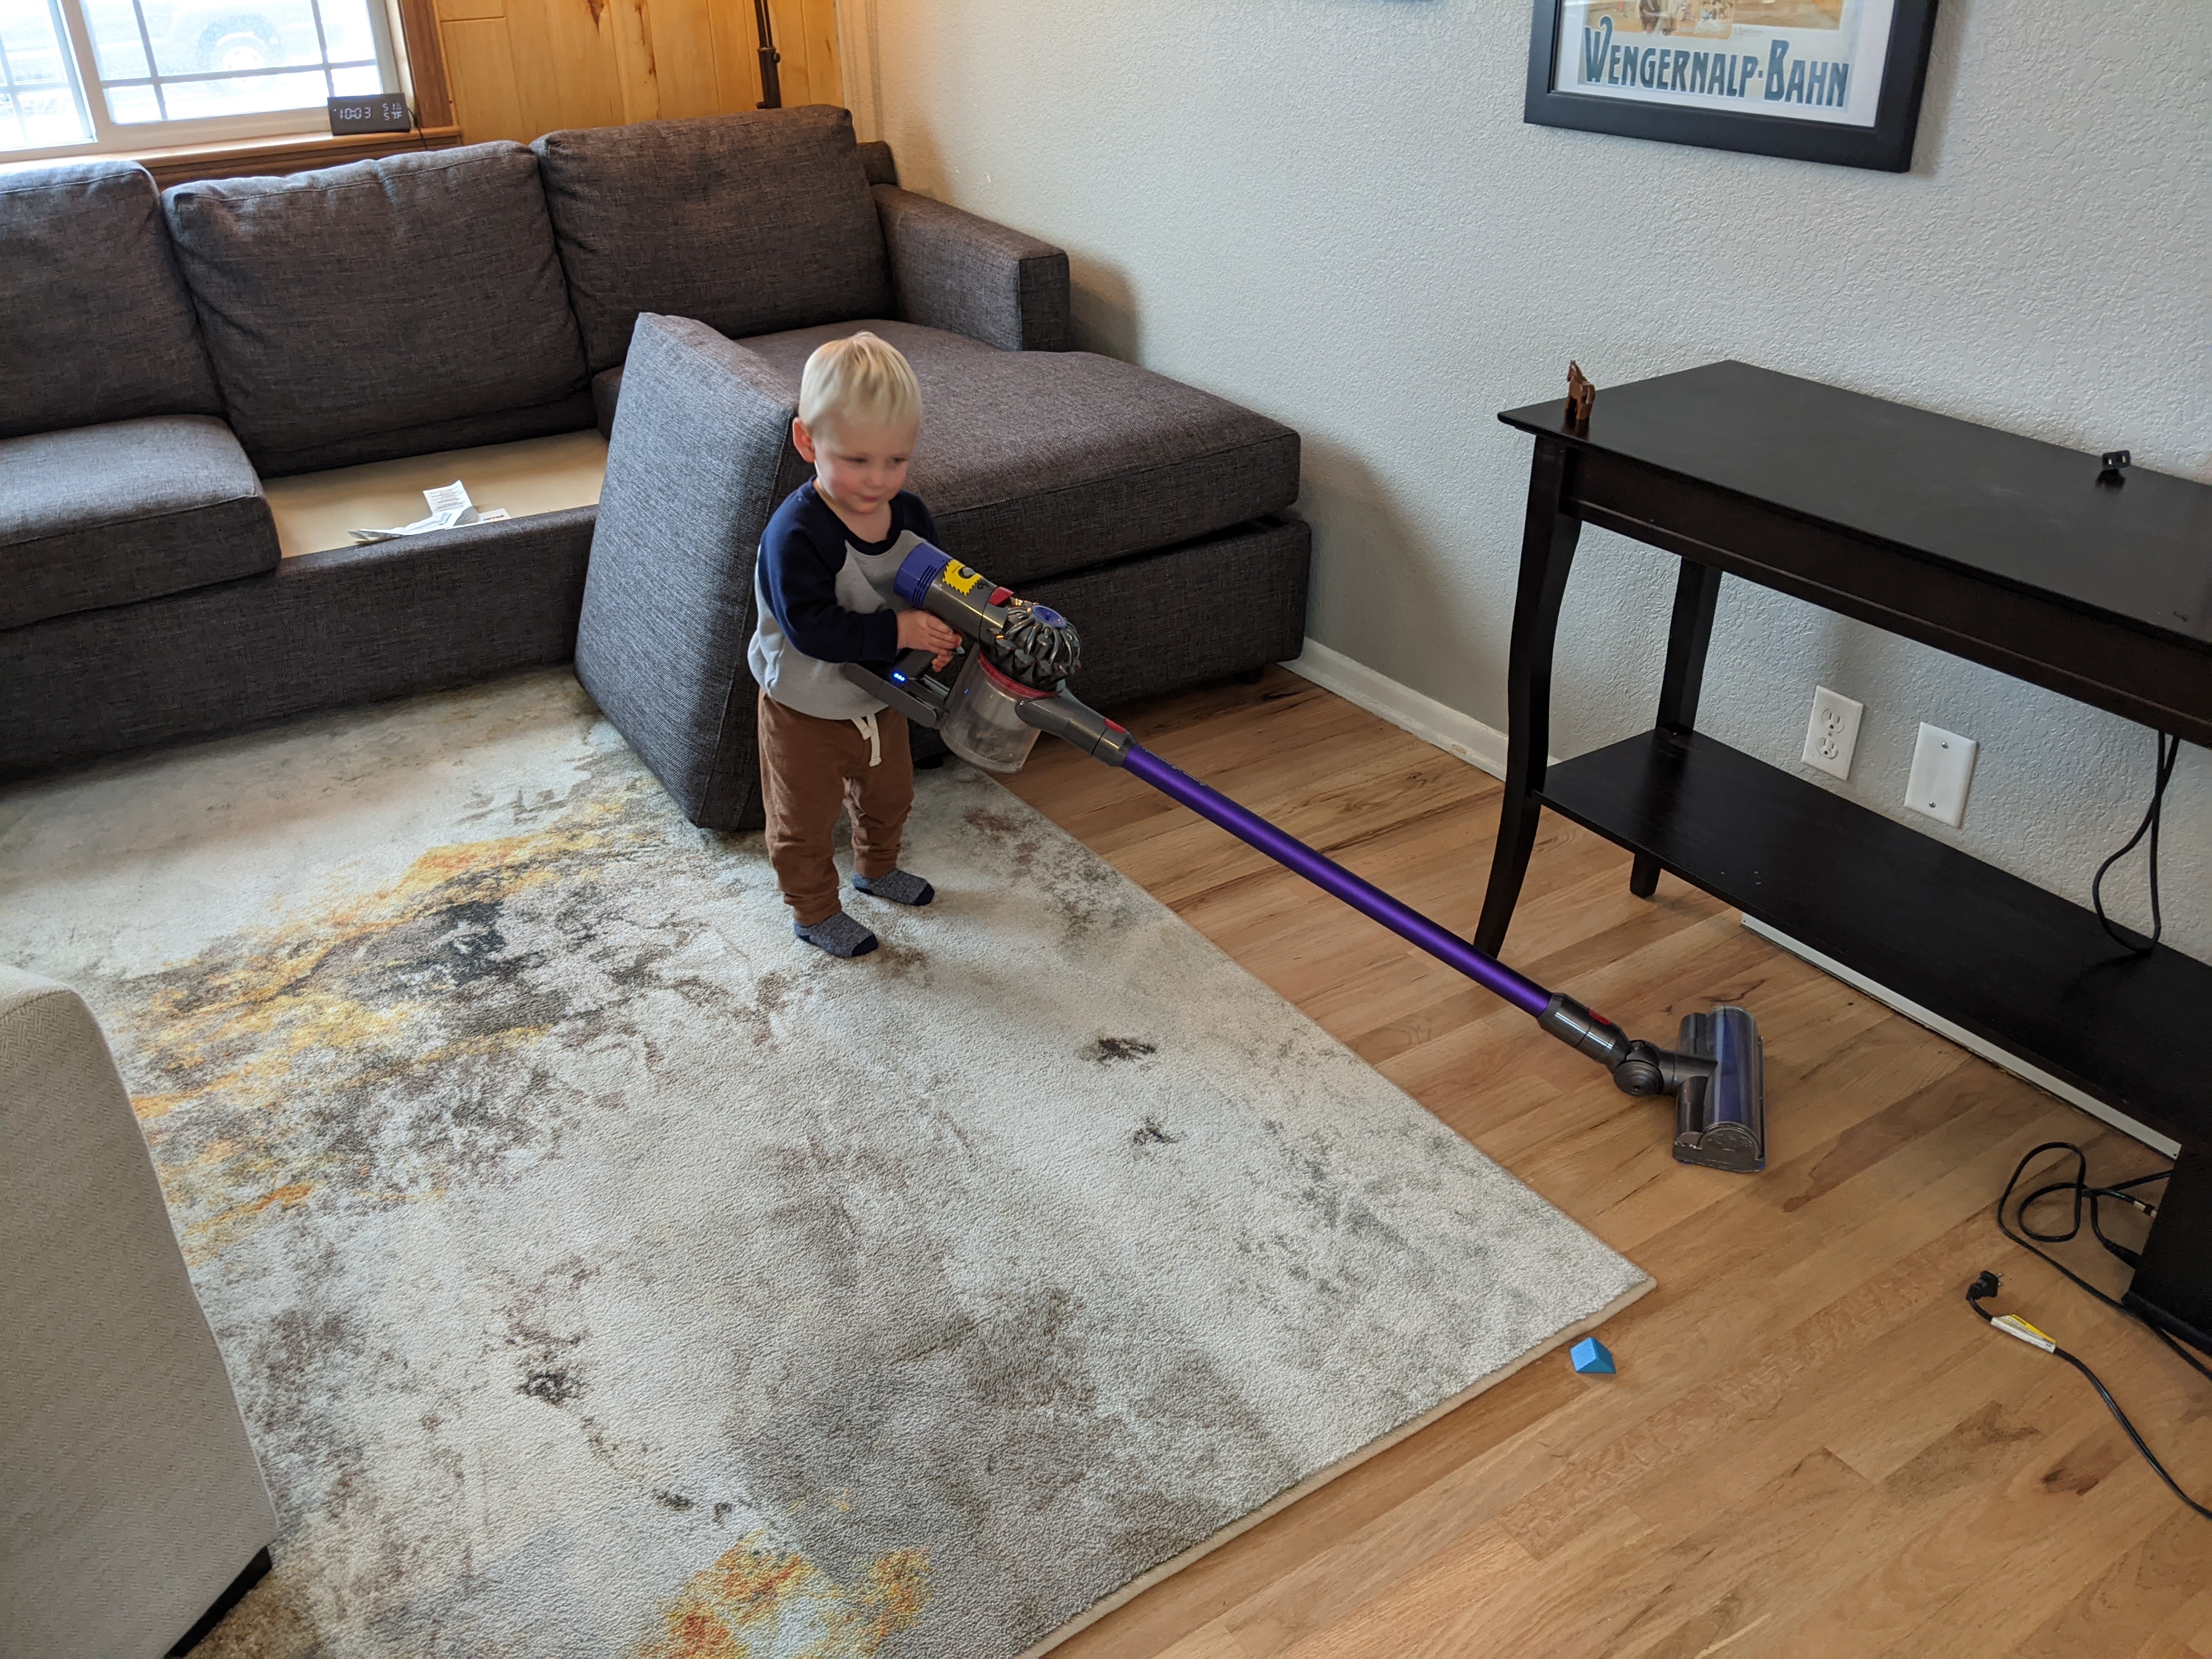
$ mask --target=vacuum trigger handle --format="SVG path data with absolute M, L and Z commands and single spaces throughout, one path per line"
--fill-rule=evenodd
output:
M 933 665 L 936 653 L 926 647 L 915 647 L 900 653 L 892 665 L 890 678 L 896 684 L 905 684 L 920 678 Z

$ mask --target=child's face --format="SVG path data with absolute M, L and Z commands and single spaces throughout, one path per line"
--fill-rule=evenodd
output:
M 871 515 L 882 509 L 903 486 L 918 431 L 917 426 L 845 421 L 814 434 L 803 422 L 793 422 L 793 442 L 801 456 L 815 466 L 817 488 L 837 505 L 858 514 Z

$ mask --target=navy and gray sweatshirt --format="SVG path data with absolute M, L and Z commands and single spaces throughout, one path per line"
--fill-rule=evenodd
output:
M 811 479 L 781 504 L 762 535 L 755 576 L 757 623 L 747 655 L 754 678 L 773 699 L 799 712 L 830 720 L 862 720 L 886 705 L 842 676 L 837 665 L 848 662 L 890 663 L 897 654 L 896 611 L 908 608 L 891 590 L 899 565 L 919 542 L 936 540 L 934 523 L 921 499 L 902 490 L 891 500 L 891 532 L 882 542 L 861 543 L 819 496 Z

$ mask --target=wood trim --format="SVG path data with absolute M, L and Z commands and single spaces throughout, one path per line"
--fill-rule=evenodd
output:
M 447 125 L 399 133 L 346 135 L 298 134 L 129 153 L 120 158 L 137 161 L 149 169 L 160 188 L 198 179 L 288 174 L 356 161 L 457 146 L 463 141 L 459 128 Z
M 434 0 L 393 0 L 418 128 L 427 131 L 454 125 L 454 112 Z

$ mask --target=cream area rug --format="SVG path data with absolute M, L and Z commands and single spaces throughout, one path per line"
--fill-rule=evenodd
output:
M 108 1030 L 283 1519 L 273 1571 L 202 1650 L 210 1659 L 510 1655 L 514 1659 L 1005 1659 L 1042 1650 L 1142 1583 L 1605 1315 L 1648 1286 L 1638 1271 L 1509 1176 L 1098 858 L 976 772 L 922 774 L 907 859 L 941 894 L 921 912 L 853 899 L 885 944 L 872 958 L 836 962 L 793 939 L 759 838 L 690 828 L 564 671 L 300 723 L 0 792 L 0 957 L 81 988 Z

